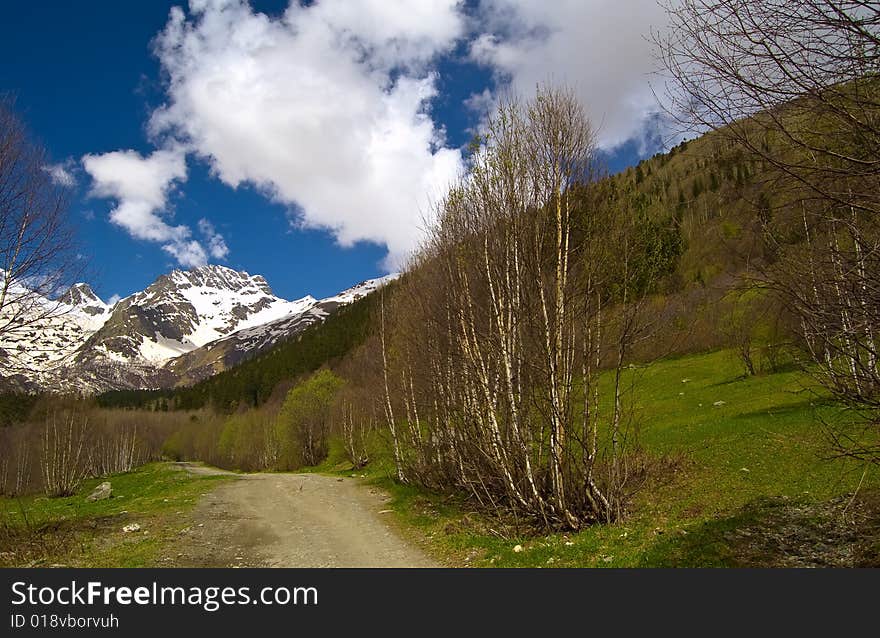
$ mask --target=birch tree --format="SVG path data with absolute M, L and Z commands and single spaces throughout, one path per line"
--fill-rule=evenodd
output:
M 397 289 L 391 311 L 380 318 L 385 406 L 399 476 L 438 489 L 465 489 L 487 508 L 517 511 L 549 527 L 578 528 L 596 521 L 611 521 L 624 514 L 626 400 L 621 389 L 636 324 L 637 303 L 647 288 L 635 288 L 636 256 L 643 247 L 633 235 L 635 224 L 622 220 L 632 212 L 608 204 L 596 189 L 595 132 L 570 90 L 541 87 L 527 104 L 510 97 L 501 102 L 469 162 L 469 171 L 438 205 L 438 225 Z M 605 396 L 598 379 L 612 367 L 618 375 L 613 396 Z M 616 250 L 630 239 L 630 251 Z
M 667 5 L 671 35 L 656 38 L 666 77 L 666 102 L 672 114 L 690 130 L 712 129 L 745 149 L 764 171 L 765 197 L 772 204 L 763 221 L 767 237 L 779 259 L 759 275 L 770 289 L 774 289 L 797 320 L 807 366 L 827 389 L 852 406 L 872 410 L 880 405 L 880 375 L 877 368 L 876 326 L 880 320 L 880 225 L 880 83 L 880 4 L 858 0 L 805 0 L 795 3 L 778 0 L 685 0 Z M 861 450 L 858 454 L 876 458 L 875 452 Z
M 11 99 L 0 97 L 0 345 L 33 326 L 61 313 L 62 307 L 52 300 L 74 282 L 81 269 L 81 261 L 77 257 L 75 241 L 67 213 L 70 188 L 51 175 L 48 155 L 44 149 L 30 139 L 24 125 L 14 111 Z M 8 349 L 4 368 L 15 368 L 14 349 Z

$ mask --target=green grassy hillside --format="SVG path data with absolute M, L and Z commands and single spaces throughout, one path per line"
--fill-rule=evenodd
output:
M 627 519 L 615 525 L 597 525 L 578 533 L 532 537 L 510 520 L 491 520 L 476 512 L 474 503 L 390 482 L 390 461 L 377 441 L 374 463 L 365 471 L 373 481 L 391 491 L 403 528 L 418 531 L 417 537 L 428 537 L 428 548 L 457 565 L 484 566 L 608 567 L 645 566 L 880 565 L 880 475 L 876 467 L 828 457 L 828 441 L 818 419 L 841 428 L 851 418 L 844 409 L 825 400 L 808 377 L 796 371 L 743 378 L 741 364 L 730 350 L 665 360 L 627 373 L 639 377 L 638 421 L 640 445 L 653 465 L 649 484 L 639 485 Z M 350 472 L 339 446 L 320 470 Z M 633 487 L 640 481 L 634 472 Z

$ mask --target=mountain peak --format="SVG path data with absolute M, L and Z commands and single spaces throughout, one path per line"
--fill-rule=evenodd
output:
M 91 315 L 95 315 L 104 314 L 108 309 L 107 305 L 92 289 L 87 283 L 79 282 L 74 284 L 63 294 L 59 297 L 59 301 L 67 305 L 80 309 Z
M 265 278 L 260 275 L 251 275 L 246 271 L 237 271 L 231 268 L 217 264 L 209 264 L 188 270 L 175 270 L 170 273 L 159 278 L 155 283 L 170 282 L 176 287 L 184 288 L 193 287 L 203 287 L 236 292 L 250 288 L 258 291 L 266 295 L 273 296 L 273 292 Z
M 131 294 L 111 307 L 98 297 L 88 284 L 81 282 L 70 287 L 58 300 L 72 311 L 48 319 L 7 346 L 28 354 L 28 382 L 40 387 L 80 387 L 70 376 L 74 370 L 88 378 L 89 389 L 156 387 L 174 383 L 183 378 L 198 379 L 266 350 L 321 321 L 340 306 L 356 301 L 382 285 L 394 276 L 365 281 L 332 297 L 316 299 L 310 295 L 294 300 L 286 300 L 273 295 L 264 277 L 218 265 L 210 265 L 187 270 L 175 270 L 159 277 L 144 290 Z

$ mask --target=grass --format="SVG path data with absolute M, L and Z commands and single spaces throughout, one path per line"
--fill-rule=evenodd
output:
M 62 498 L 50 498 L 39 496 L 0 499 L 0 566 L 42 566 L 55 565 L 91 567 L 156 567 L 159 554 L 176 536 L 181 524 L 200 496 L 226 476 L 195 476 L 165 463 L 153 463 L 124 474 L 85 481 L 76 495 Z M 110 480 L 113 491 L 112 499 L 90 502 L 85 499 L 99 482 Z M 135 523 L 141 526 L 137 532 L 124 532 L 122 527 Z
M 495 567 L 778 566 L 880 564 L 880 479 L 876 467 L 828 457 L 828 442 L 819 423 L 846 420 L 845 410 L 824 398 L 803 374 L 794 371 L 744 378 L 739 362 L 730 352 L 716 352 L 662 361 L 627 371 L 627 381 L 634 381 L 639 395 L 635 413 L 639 443 L 650 458 L 673 458 L 662 476 L 639 491 L 625 520 L 612 525 L 597 525 L 575 534 L 531 535 L 482 515 L 464 497 L 434 493 L 394 482 L 387 441 L 374 440 L 373 461 L 364 469 L 352 470 L 339 440 L 333 440 L 327 461 L 309 471 L 359 477 L 389 492 L 398 529 L 444 563 L 456 566 Z M 61 564 L 75 566 L 154 566 L 172 543 L 199 496 L 228 476 L 193 476 L 165 464 L 154 464 L 111 478 L 115 498 L 88 504 L 85 498 L 100 480 L 86 481 L 77 495 L 67 498 L 0 499 L 0 566 Z M 130 522 L 142 525 L 138 533 L 124 533 L 121 528 Z
M 741 365 L 732 353 L 723 351 L 666 360 L 626 372 L 639 390 L 635 416 L 642 448 L 652 457 L 675 458 L 665 479 L 648 485 L 637 494 L 628 519 L 614 525 L 597 525 L 576 534 L 512 535 L 495 528 L 492 521 L 471 510 L 466 500 L 391 482 L 387 458 L 356 473 L 389 491 L 401 528 L 415 539 L 424 539 L 426 549 L 448 564 L 473 566 L 542 567 L 726 566 L 797 564 L 849 564 L 823 555 L 810 558 L 810 542 L 849 547 L 853 552 L 880 539 L 875 509 L 865 514 L 861 505 L 848 509 L 851 525 L 838 524 L 853 491 L 870 496 L 880 485 L 877 469 L 846 460 L 828 458 L 828 442 L 819 423 L 845 419 L 844 410 L 823 398 L 804 374 L 794 371 L 743 378 Z M 350 472 L 338 445 L 319 471 Z M 856 524 L 869 531 L 865 540 L 852 533 Z M 875 560 L 869 546 L 861 555 L 862 564 Z M 807 553 L 800 563 L 792 555 Z M 792 538 L 778 538 L 781 529 Z

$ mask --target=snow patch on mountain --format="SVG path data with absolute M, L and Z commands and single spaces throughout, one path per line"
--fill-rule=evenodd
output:
M 76 284 L 56 300 L 49 299 L 26 289 L 13 282 L 7 293 L 7 299 L 11 299 L 0 312 L 0 325 L 6 326 L 0 338 L 0 376 L 20 375 L 27 383 L 45 384 L 54 370 L 65 363 L 82 344 L 104 324 L 110 315 L 110 308 L 85 284 Z
M 40 298 L 37 308 L 52 306 L 53 311 L 32 325 L 0 338 L 0 379 L 14 377 L 31 386 L 78 391 L 96 391 L 118 387 L 151 387 L 171 383 L 194 366 L 200 368 L 196 379 L 212 374 L 253 354 L 269 348 L 319 322 L 341 305 L 352 303 L 394 279 L 397 275 L 368 280 L 330 297 L 318 300 L 309 295 L 292 301 L 275 296 L 264 277 L 211 264 L 188 271 L 176 270 L 160 277 L 144 290 L 108 306 L 86 283 L 77 283 L 56 300 Z

